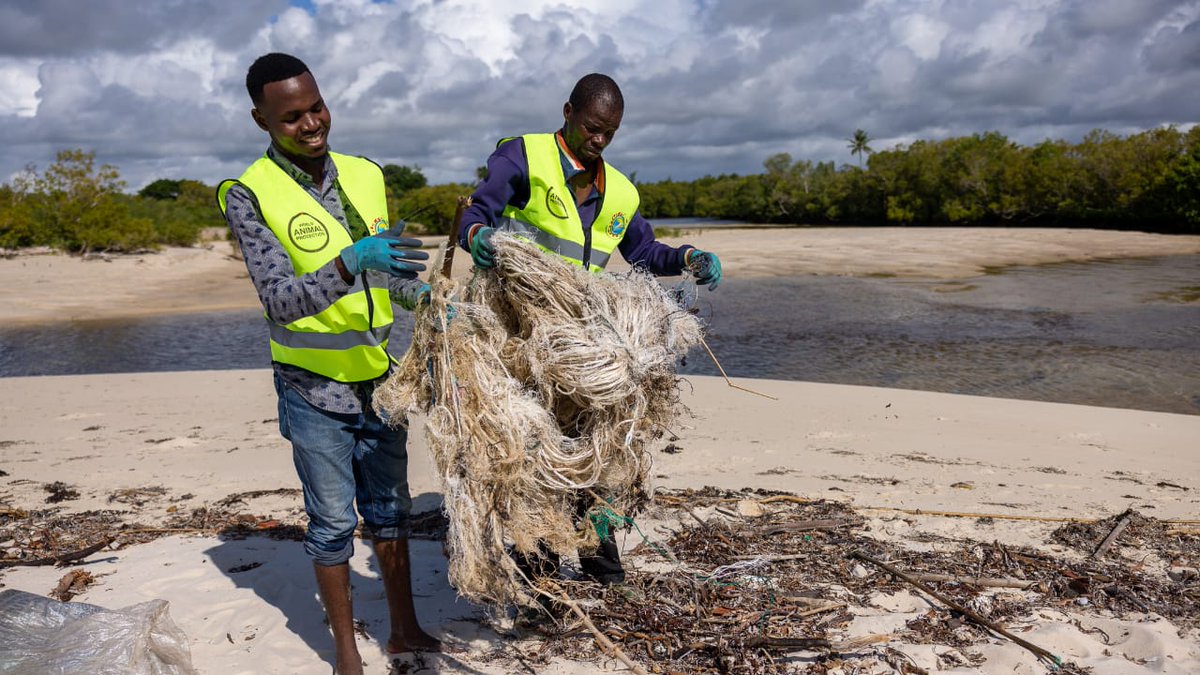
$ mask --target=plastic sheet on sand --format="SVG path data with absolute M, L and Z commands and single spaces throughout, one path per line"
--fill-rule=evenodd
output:
M 136 675 L 188 675 L 198 672 L 193 668 L 186 635 L 170 619 L 167 601 L 155 600 L 115 610 L 84 603 L 64 602 L 18 590 L 0 591 L 0 674 L 78 673 Z

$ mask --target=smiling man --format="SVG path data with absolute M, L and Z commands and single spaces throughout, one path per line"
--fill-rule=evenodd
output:
M 392 362 L 386 350 L 393 319 L 392 301 L 409 310 L 428 298 L 428 286 L 416 278 L 429 254 L 414 249 L 422 242 L 402 236 L 403 222 L 389 229 L 383 172 L 371 161 L 329 151 L 331 115 L 312 74 L 302 60 L 274 52 L 258 58 L 247 71 L 246 86 L 253 104 L 252 119 L 271 138 L 267 151 L 236 180 L 227 180 L 218 187 L 218 202 L 239 245 L 266 314 L 282 435 L 291 442 L 309 521 L 303 547 L 313 562 L 319 591 L 334 638 L 337 674 L 363 672 L 355 637 L 348 561 L 352 556 L 357 513 L 362 514 L 364 537 L 372 540 L 387 595 L 391 624 L 387 652 L 438 650 L 439 642 L 419 627 L 413 604 L 407 535 L 410 500 L 407 478 L 406 431 L 387 426 L 370 407 L 372 392 L 390 373 Z
M 496 263 L 491 238 L 496 230 L 512 233 L 567 261 L 596 273 L 603 270 L 615 249 L 631 264 L 661 276 L 674 276 L 690 269 L 698 283 L 715 290 L 723 277 L 717 255 L 685 245 L 675 248 L 656 240 L 653 229 L 640 213 L 638 190 L 628 178 L 602 159 L 602 155 L 621 125 L 624 109 L 623 95 L 615 81 L 607 75 L 592 73 L 578 81 L 563 108 L 563 126 L 555 133 L 530 134 L 501 140 L 487 162 L 487 176 L 473 193 L 473 204 L 464 214 L 459 244 L 470 253 L 477 267 L 490 268 Z M 580 566 L 583 574 L 605 585 L 624 581 L 624 572 L 612 530 L 596 550 L 580 552 Z M 556 573 L 558 558 L 545 549 L 537 561 L 518 556 L 518 563 L 531 577 Z M 591 501 L 581 494 L 578 504 L 581 519 Z

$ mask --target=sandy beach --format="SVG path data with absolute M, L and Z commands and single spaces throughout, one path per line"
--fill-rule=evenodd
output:
M 1150 547 L 1131 535 L 1115 539 L 1105 561 L 1129 566 L 1150 586 L 1176 589 L 1178 601 L 1194 605 L 1200 546 L 1200 416 L 801 382 L 738 380 L 736 384 L 775 399 L 730 387 L 720 378 L 688 377 L 683 401 L 692 412 L 655 450 L 655 485 L 665 490 L 767 490 L 836 503 L 857 515 L 856 534 L 895 552 L 947 553 L 990 546 L 1021 548 L 1064 564 L 1084 565 L 1089 554 L 1053 534 L 1067 522 L 1110 519 L 1131 508 L 1174 534 Z M 96 579 L 73 600 L 116 609 L 155 599 L 167 600 L 172 621 L 186 634 L 193 664 L 202 673 L 330 673 L 333 653 L 301 544 L 285 538 L 219 536 L 220 525 L 180 528 L 179 520 L 202 509 L 265 531 L 304 523 L 289 446 L 279 435 L 270 369 L 253 370 L 7 378 L 0 385 L 0 562 L 51 544 L 26 519 L 111 512 L 112 531 L 176 527 L 135 544 L 131 534 L 66 567 L 15 565 L 0 568 L 0 587 L 47 595 L 70 569 L 86 570 Z M 881 228 L 856 230 L 816 228 L 696 231 L 679 238 L 721 253 L 727 277 L 785 274 L 883 275 L 964 278 L 1006 265 L 1200 253 L 1200 238 L 1099 231 Z M 8 324 L 258 307 L 243 265 L 220 241 L 206 248 L 168 250 L 159 254 L 90 260 L 43 254 L 0 259 L 0 285 Z M 370 546 L 361 542 L 351 563 L 362 652 L 369 672 L 585 673 L 623 670 L 581 634 L 573 658 L 544 654 L 545 636 L 517 631 L 455 595 L 438 541 L 413 540 L 413 576 L 418 611 L 426 628 L 453 647 L 451 654 L 411 657 L 390 671 L 380 643 L 387 631 L 386 606 Z M 1031 608 L 1007 626 L 1025 639 L 1093 673 L 1200 673 L 1200 616 L 1165 618 L 1161 610 L 1119 611 L 1026 590 L 980 589 L 981 598 L 1019 598 Z M 912 587 L 855 598 L 828 628 L 838 641 L 880 635 L 887 641 L 822 662 L 815 651 L 795 650 L 786 657 L 797 671 L 897 673 L 884 657 L 895 650 L 925 672 L 1049 673 L 1031 652 L 996 634 L 957 646 L 915 639 L 906 624 L 948 612 Z M 705 520 L 745 529 L 788 504 L 747 492 L 723 505 L 696 500 L 693 515 L 658 504 L 636 518 L 643 533 L 656 540 Z M 439 484 L 421 431 L 413 431 L 409 450 L 414 512 L 438 508 Z M 639 573 L 683 574 L 664 565 L 634 532 L 622 535 L 628 566 Z M 891 582 L 882 571 L 845 565 L 868 581 Z M 818 592 L 851 596 L 822 585 Z

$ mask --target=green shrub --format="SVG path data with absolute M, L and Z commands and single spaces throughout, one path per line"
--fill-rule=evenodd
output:
M 392 203 L 392 223 L 402 219 L 409 223 L 409 232 L 438 235 L 449 234 L 457 204 L 457 197 L 470 195 L 473 188 L 464 184 L 445 184 L 411 189 Z

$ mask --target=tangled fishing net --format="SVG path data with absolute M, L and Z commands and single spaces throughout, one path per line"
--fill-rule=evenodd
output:
M 603 517 L 577 519 L 577 500 L 602 495 L 609 504 L 593 506 L 599 514 L 632 513 L 645 502 L 652 460 L 647 444 L 664 434 L 681 410 L 675 364 L 703 337 L 699 319 L 681 308 L 652 275 L 639 271 L 595 275 L 565 263 L 518 238 L 496 234 L 496 268 L 478 272 L 465 288 L 442 276 L 434 278 L 430 308 L 417 313 L 412 345 L 391 377 L 375 392 L 374 407 L 391 420 L 407 420 L 410 413 L 426 414 L 428 442 L 442 479 L 448 523 L 449 579 L 463 597 L 502 606 L 531 603 L 533 593 L 508 550 L 535 555 L 540 545 L 564 556 L 598 545 L 596 529 L 610 526 Z M 454 319 L 445 319 L 452 302 Z

